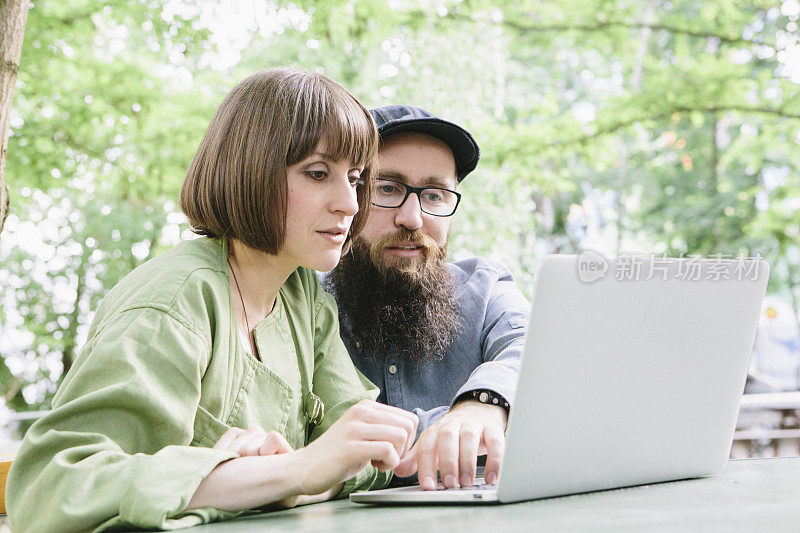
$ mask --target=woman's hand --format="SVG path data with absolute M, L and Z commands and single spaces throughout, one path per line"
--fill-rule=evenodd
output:
M 240 457 L 277 455 L 289 453 L 294 451 L 284 436 L 276 431 L 267 432 L 258 425 L 245 430 L 237 427 L 232 427 L 224 433 L 212 448 L 238 453 Z M 313 499 L 303 495 L 294 495 L 268 505 L 283 508 L 292 508 L 296 506 L 323 500 L 318 498 Z M 325 499 L 330 499 L 331 495 L 326 495 Z M 342 489 L 336 490 L 337 494 Z
M 187 510 L 204 507 L 235 511 L 271 505 L 289 507 L 331 499 L 341 491 L 343 483 L 371 463 L 382 471 L 394 468 L 409 450 L 415 438 L 418 419 L 413 413 L 367 400 L 363 400 L 351 408 L 316 440 L 304 448 L 293 450 L 282 434 L 273 431 L 268 433 L 257 427 L 247 429 L 231 428 L 215 443 L 214 448 L 238 453 L 241 457 L 221 463 L 201 482 L 187 506 Z
M 289 453 L 294 450 L 284 436 L 276 431 L 267 432 L 257 425 L 246 430 L 240 428 L 232 427 L 224 433 L 212 448 L 229 451 L 237 453 L 241 456 L 259 456 Z
M 294 452 L 302 465 L 300 490 L 305 494 L 320 494 L 352 477 L 370 463 L 382 471 L 394 468 L 411 447 L 415 439 L 418 422 L 417 416 L 407 411 L 368 400 L 362 400 L 352 407 L 326 431 L 311 444 Z

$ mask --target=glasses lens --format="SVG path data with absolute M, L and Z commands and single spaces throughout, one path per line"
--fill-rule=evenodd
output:
M 406 189 L 402 184 L 392 181 L 378 179 L 376 183 L 373 195 L 372 201 L 375 205 L 383 207 L 399 207 L 405 197 Z
M 422 210 L 427 213 L 439 216 L 450 216 L 454 212 L 458 202 L 458 196 L 454 191 L 437 188 L 427 188 L 419 191 L 419 200 Z M 400 207 L 406 197 L 407 189 L 406 184 L 386 179 L 377 179 L 372 197 L 372 204 L 380 207 L 393 208 Z
M 421 205 L 423 210 L 431 214 L 443 216 L 450 215 L 456 207 L 457 201 L 457 195 L 452 191 L 444 189 L 432 188 L 421 190 L 420 197 Z

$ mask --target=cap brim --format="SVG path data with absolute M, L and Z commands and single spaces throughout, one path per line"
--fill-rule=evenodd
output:
M 453 152 L 456 165 L 456 173 L 459 182 L 476 167 L 480 156 L 480 151 L 478 146 L 471 134 L 462 128 L 452 123 L 432 117 L 405 120 L 396 124 L 389 123 L 377 129 L 381 137 L 401 132 L 410 131 L 427 134 L 437 138 L 448 144 Z

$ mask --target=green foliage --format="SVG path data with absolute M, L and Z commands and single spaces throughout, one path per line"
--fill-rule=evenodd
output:
M 611 254 L 627 251 L 685 254 L 763 255 L 773 266 L 770 290 L 800 301 L 800 133 L 800 65 L 790 63 L 798 43 L 797 14 L 780 1 L 744 0 L 549 1 L 419 0 L 229 3 L 142 0 L 109 6 L 102 2 L 37 0 L 30 11 L 14 108 L 7 172 L 13 211 L 1 242 L 0 389 L 10 407 L 20 410 L 46 405 L 83 339 L 93 311 L 103 294 L 136 265 L 178 241 L 188 230 L 175 205 L 182 178 L 212 113 L 230 87 L 254 71 L 280 64 L 320 69 L 342 83 L 368 106 L 411 102 L 470 128 L 483 150 L 481 165 L 461 186 L 464 197 L 452 229 L 450 256 L 487 255 L 508 263 L 529 294 L 539 260 L 546 254 L 592 247 Z
M 113 9 L 99 2 L 72 3 L 68 10 L 59 2 L 38 1 L 30 12 L 15 100 L 6 176 L 11 188 L 14 222 L 3 235 L 3 265 L 2 270 L 5 344 L 0 348 L 5 362 L 0 368 L 0 390 L 8 404 L 18 409 L 46 404 L 75 354 L 94 309 L 105 291 L 133 268 L 164 246 L 162 230 L 168 226 L 182 176 L 216 104 L 179 77 L 190 78 L 195 59 L 190 53 L 206 40 L 208 31 L 196 31 L 185 21 L 165 22 L 160 6 L 143 3 Z M 13 379 L 5 379 L 9 364 L 15 370 Z

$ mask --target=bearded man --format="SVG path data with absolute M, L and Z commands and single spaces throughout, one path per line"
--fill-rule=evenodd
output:
M 450 263 L 445 262 L 451 219 L 459 203 L 458 183 L 476 167 L 481 151 L 470 133 L 456 124 L 442 120 L 417 107 L 390 106 L 371 110 L 381 138 L 376 185 L 367 224 L 350 251 L 324 281 L 324 286 L 333 294 L 339 306 L 341 333 L 352 359 L 361 372 L 381 389 L 378 401 L 414 412 L 419 418 L 419 436 L 412 450 L 394 472 L 401 477 L 417 473 L 422 488 L 435 489 L 437 469 L 445 487 L 471 486 L 475 481 L 477 456 L 486 454 L 484 478 L 487 483 L 496 483 L 505 447 L 505 431 L 510 405 L 514 395 L 529 305 L 515 286 L 509 269 L 479 257 Z

